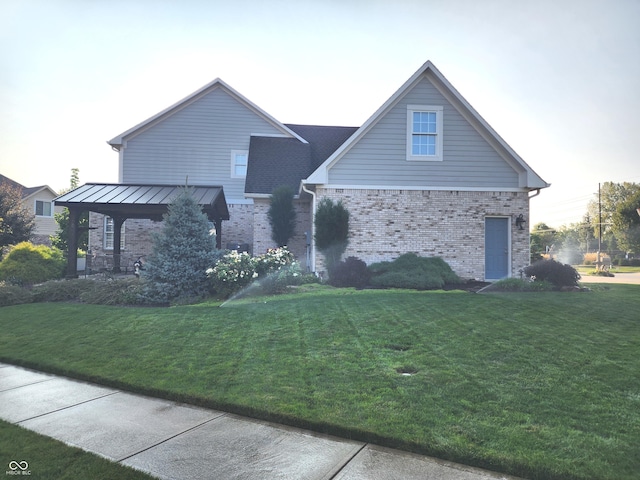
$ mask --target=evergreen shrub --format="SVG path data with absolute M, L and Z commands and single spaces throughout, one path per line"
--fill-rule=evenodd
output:
M 209 293 L 210 285 L 206 270 L 216 262 L 221 253 L 215 247 L 215 236 L 211 235 L 208 218 L 193 197 L 191 189 L 185 187 L 169 204 L 168 211 L 163 217 L 162 230 L 154 235 L 152 253 L 148 257 L 143 271 L 146 287 L 143 295 L 145 303 L 185 302 L 204 297 Z
M 331 285 L 337 287 L 348 287 L 363 288 L 369 285 L 369 283 L 372 273 L 367 267 L 366 263 L 356 257 L 352 256 L 337 264 L 334 268 L 328 282 Z
M 33 299 L 30 291 L 24 288 L 4 282 L 0 282 L 0 307 L 20 304 L 31 303 Z
M 79 300 L 84 303 L 106 305 L 152 305 L 165 304 L 157 300 L 153 301 L 145 296 L 145 281 L 134 277 L 123 278 L 103 280 L 87 280 L 87 283 L 93 283 L 93 288 L 88 288 L 82 291 L 79 296 Z
M 536 282 L 547 281 L 554 285 L 554 287 L 559 288 L 566 286 L 577 286 L 581 275 L 570 265 L 561 263 L 554 260 L 542 260 L 531 265 L 525 268 L 524 272 L 526 276 L 532 278 Z
M 39 285 L 34 286 L 31 291 L 34 302 L 51 302 L 74 301 L 79 301 L 81 294 L 100 287 L 97 283 L 104 283 L 85 279 L 70 279 L 68 280 L 56 280 L 48 281 Z
M 413 253 L 406 253 L 391 262 L 383 262 L 372 264 L 369 268 L 372 273 L 370 284 L 374 286 L 390 288 L 406 288 L 422 290 L 443 288 L 447 284 L 460 284 L 461 280 L 444 260 L 439 257 L 421 257 Z
M 21 242 L 13 247 L 0 263 L 0 280 L 7 281 L 16 285 L 30 285 L 43 282 L 49 280 L 61 278 L 64 272 L 65 262 L 63 254 L 59 249 L 50 247 L 43 245 L 35 245 L 29 242 Z

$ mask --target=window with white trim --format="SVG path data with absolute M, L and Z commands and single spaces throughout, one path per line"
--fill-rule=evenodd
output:
M 428 161 L 442 161 L 443 111 L 443 106 L 433 106 L 407 105 L 407 160 Z
M 244 150 L 233 150 L 231 153 L 231 178 L 242 178 L 246 177 L 247 172 L 248 160 L 248 151 Z
M 114 222 L 112 217 L 106 216 L 104 218 L 104 250 L 113 250 L 114 246 Z M 121 229 L 121 250 L 124 250 L 125 246 L 125 225 L 123 222 Z
M 35 203 L 35 216 L 51 217 L 53 209 L 52 206 L 52 202 L 48 201 L 36 200 Z

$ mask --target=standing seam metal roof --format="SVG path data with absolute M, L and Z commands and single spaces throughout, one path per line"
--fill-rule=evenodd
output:
M 169 203 L 186 187 L 182 186 L 164 185 L 118 184 L 105 184 L 89 183 L 77 188 L 54 199 L 55 205 L 67 207 L 76 207 L 111 215 L 122 215 L 128 218 L 151 218 L 166 212 Z M 188 186 L 195 200 L 210 218 L 229 220 L 229 214 L 222 186 Z

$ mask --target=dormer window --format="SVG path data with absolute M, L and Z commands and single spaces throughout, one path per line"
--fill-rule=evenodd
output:
M 407 160 L 414 161 L 442 161 L 442 140 L 443 106 L 431 106 L 407 105 Z
M 247 173 L 248 159 L 248 151 L 244 150 L 233 150 L 231 153 L 231 178 L 245 178 Z

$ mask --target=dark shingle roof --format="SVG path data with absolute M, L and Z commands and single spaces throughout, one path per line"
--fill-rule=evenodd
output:
M 283 185 L 287 185 L 297 192 L 301 180 L 307 177 L 356 131 L 358 127 L 315 126 L 288 124 L 284 125 L 309 142 L 305 144 L 294 138 L 251 136 L 248 165 L 245 187 L 245 194 L 271 194 L 276 187 Z
M 290 124 L 286 124 L 286 126 L 309 142 L 311 149 L 311 170 L 306 174 L 309 175 L 317 168 L 347 140 L 359 127 L 323 126 L 317 126 Z
M 254 194 L 271 194 L 276 187 L 283 185 L 287 185 L 297 192 L 301 178 L 306 178 L 310 168 L 310 145 L 293 138 L 251 136 L 248 164 L 245 186 L 245 193 Z

